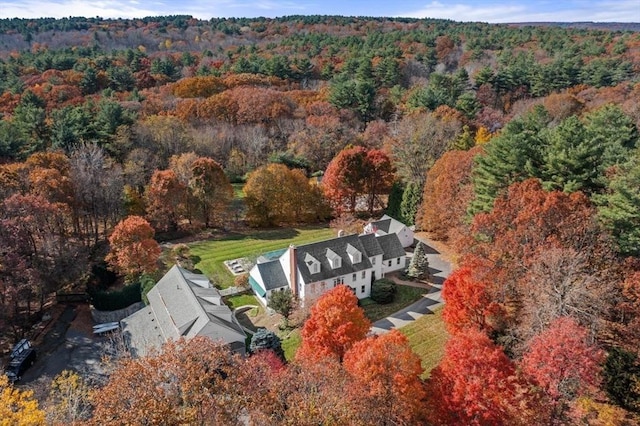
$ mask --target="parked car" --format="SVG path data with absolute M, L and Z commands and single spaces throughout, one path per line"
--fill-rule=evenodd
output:
M 36 357 L 36 350 L 32 347 L 30 342 L 26 339 L 22 339 L 16 344 L 11 352 L 10 360 L 5 369 L 5 373 L 10 381 L 14 383 L 21 380 L 23 373 L 31 366 L 35 363 Z

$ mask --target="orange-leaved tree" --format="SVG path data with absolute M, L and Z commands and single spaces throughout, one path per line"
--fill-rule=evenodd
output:
M 411 350 L 407 337 L 395 329 L 390 332 L 379 336 L 373 336 L 355 343 L 351 349 L 345 354 L 343 364 L 345 369 L 350 373 L 355 385 L 354 391 L 360 394 L 366 401 L 369 417 L 367 424 L 418 424 L 421 420 L 425 394 L 424 387 L 420 376 L 423 371 L 420 358 Z M 379 423 L 383 418 L 385 423 Z
M 92 398 L 95 408 L 93 419 L 94 424 L 238 424 L 245 402 L 236 377 L 240 369 L 239 360 L 225 347 L 206 337 L 196 337 L 190 340 L 171 341 L 164 345 L 161 352 L 138 358 L 124 358 L 110 377 L 106 385 L 93 393 Z
M 330 162 L 326 170 L 322 183 L 325 194 L 335 209 L 339 213 L 345 210 L 352 212 L 356 209 L 358 196 L 366 196 L 369 213 L 373 212 L 380 195 L 385 195 L 389 193 L 395 179 L 395 170 L 388 155 L 381 150 L 370 150 L 359 146 L 344 149 Z
M 330 200 L 333 206 L 338 213 L 344 210 L 355 212 L 357 197 L 364 192 L 364 182 L 363 177 L 366 172 L 366 150 L 362 147 L 354 147 L 342 150 L 328 165 L 322 181 L 323 189 L 327 198 Z
M 188 187 L 180 181 L 173 170 L 156 170 L 153 174 L 150 182 L 146 190 L 147 208 L 147 216 L 154 225 L 156 229 L 165 230 L 176 230 L 185 211 L 185 203 L 188 202 Z
M 308 359 L 308 358 L 335 357 L 341 361 L 348 350 L 357 342 L 365 337 L 370 328 L 371 324 L 358 304 L 358 300 L 350 288 L 344 285 L 339 285 L 333 289 L 322 295 L 311 309 L 311 315 L 304 325 L 301 333 L 302 337 L 302 344 L 296 355 L 297 358 Z
M 358 420 L 361 413 L 369 410 L 363 399 L 353 395 L 350 391 L 353 387 L 353 382 L 337 359 L 325 358 L 320 360 L 297 360 L 282 369 L 264 368 L 251 374 L 256 378 L 246 384 L 249 389 L 249 401 L 247 408 L 253 424 L 268 425 L 316 425 L 320 424 L 353 425 L 368 424 Z M 255 370 L 257 364 L 250 359 L 247 364 Z
M 416 219 L 416 225 L 421 229 L 428 231 L 438 239 L 445 240 L 461 232 L 459 228 L 466 227 L 467 207 L 473 196 L 473 190 L 471 182 L 471 171 L 473 167 L 474 158 L 482 149 L 474 148 L 468 151 L 462 151 L 454 150 L 446 152 L 441 158 L 437 160 L 427 174 L 422 200 L 422 204 Z
M 128 280 L 134 279 L 142 274 L 155 272 L 158 268 L 157 264 L 161 251 L 159 244 L 154 239 L 154 231 L 150 224 L 143 218 L 139 216 L 130 216 L 117 224 L 109 238 L 110 247 L 110 251 L 106 258 L 106 260 L 112 267 L 116 271 L 126 276 Z

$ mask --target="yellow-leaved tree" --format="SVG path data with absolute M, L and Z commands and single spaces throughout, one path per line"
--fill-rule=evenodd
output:
M 273 163 L 261 167 L 251 173 L 244 189 L 248 221 L 254 226 L 269 226 L 285 224 L 310 223 L 325 219 L 330 213 L 329 207 L 325 201 L 321 191 L 317 186 L 311 184 L 301 169 L 289 169 L 286 165 Z
M 52 382 L 47 408 L 47 412 L 48 422 L 55 424 L 76 424 L 80 421 L 88 419 L 91 413 L 91 406 L 89 398 L 89 394 L 90 388 L 80 375 L 73 371 L 65 370 L 55 377 Z
M 33 390 L 21 391 L 13 387 L 6 376 L 2 375 L 0 378 L 0 426 L 9 426 L 18 425 L 22 426 L 41 425 L 45 425 L 45 414 L 43 410 L 39 409 L 38 401 L 33 396 Z

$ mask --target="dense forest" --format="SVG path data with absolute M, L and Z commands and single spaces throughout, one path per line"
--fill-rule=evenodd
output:
M 62 424 L 93 417 L 95 424 L 122 423 L 239 424 L 246 420 L 258 424 L 571 424 L 614 425 L 637 424 L 640 403 L 640 31 L 582 27 L 461 23 L 446 20 L 325 16 L 197 20 L 187 15 L 132 20 L 91 18 L 0 20 L 0 324 L 5 335 L 22 336 L 53 292 L 87 281 L 91 270 L 105 263 L 131 282 L 156 271 L 160 249 L 153 241 L 215 228 L 288 226 L 388 213 L 444 242 L 456 253 L 458 268 L 444 284 L 444 319 L 451 336 L 441 363 L 424 382 L 420 363 L 398 332 L 373 339 L 350 296 L 333 292 L 326 303 L 343 306 L 345 321 L 358 325 L 337 343 L 324 341 L 307 330 L 297 360 L 287 365 L 267 352 L 241 361 L 204 342 L 177 342 L 156 358 L 126 361 L 102 389 L 98 404 L 72 414 L 52 403 L 49 421 Z M 304 329 L 329 329 L 320 300 Z M 166 400 L 141 388 L 132 394 L 128 384 L 144 376 L 151 390 L 165 385 Z M 75 376 L 60 378 L 57 404 L 70 383 L 88 395 Z M 244 206 L 235 202 L 233 184 L 244 184 Z M 44 412 L 32 407 L 33 424 L 44 422 Z M 123 397 L 142 410 L 121 410 Z

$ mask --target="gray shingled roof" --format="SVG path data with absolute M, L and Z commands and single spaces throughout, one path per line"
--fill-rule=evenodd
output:
M 288 282 L 281 264 L 279 260 L 277 259 L 267 262 L 263 263 L 259 263 L 257 266 L 260 274 L 262 278 L 266 290 L 271 290 L 282 287 L 289 284 Z
M 305 283 L 309 283 L 326 280 L 364 270 L 371 267 L 367 252 L 358 235 L 350 235 L 310 244 L 298 246 L 296 249 L 296 260 L 299 271 L 303 278 Z M 304 261 L 307 254 L 309 254 L 319 261 L 321 265 L 319 273 L 311 274 Z M 353 265 L 346 251 L 349 243 L 363 254 L 361 262 Z M 327 256 L 327 248 L 342 258 L 342 262 L 340 267 L 333 270 Z
M 125 342 L 131 351 L 133 356 L 143 356 L 149 353 L 151 350 L 160 348 L 167 340 L 164 336 L 154 313 L 149 305 L 131 315 L 121 321 L 123 336 Z
M 406 226 L 406 225 L 399 221 L 385 214 L 384 216 L 377 221 L 371 223 L 378 229 L 386 233 L 398 233 L 402 228 Z
M 386 233 L 389 233 L 389 231 L 391 223 L 391 219 L 384 219 L 376 221 L 372 222 L 372 223 L 377 229 L 382 231 Z
M 380 246 L 375 235 L 376 234 L 364 234 L 359 236 L 359 239 L 363 246 L 366 252 L 366 256 L 370 258 L 375 256 L 384 254 L 384 252 Z
M 201 274 L 195 274 L 174 265 L 148 293 L 149 306 L 122 320 L 124 336 L 135 355 L 141 356 L 153 348 L 157 348 L 170 339 L 177 339 L 182 336 L 189 338 L 199 335 L 207 336 L 214 340 L 229 343 L 244 339 L 246 335 L 241 327 L 233 317 L 231 310 L 223 303 L 220 293 L 212 287 L 207 277 Z
M 383 260 L 386 260 L 401 257 L 407 255 L 396 233 L 392 233 L 390 234 L 384 235 L 377 237 L 377 240 L 384 252 L 383 256 Z

